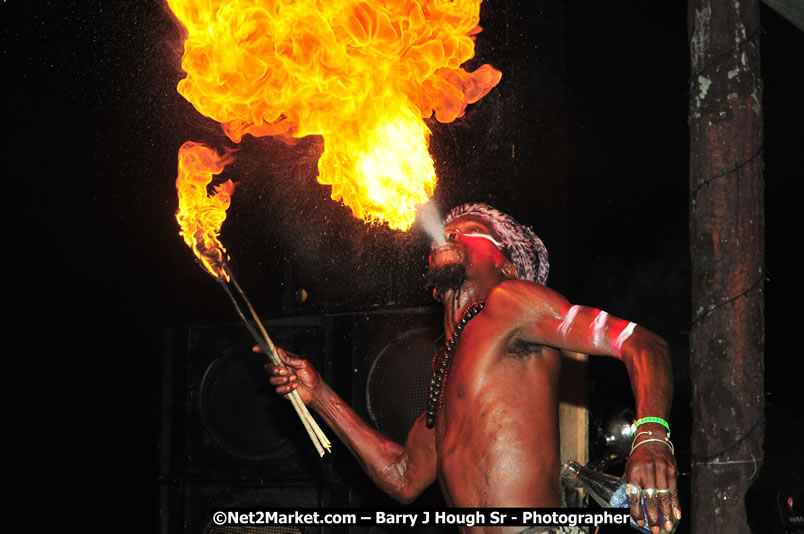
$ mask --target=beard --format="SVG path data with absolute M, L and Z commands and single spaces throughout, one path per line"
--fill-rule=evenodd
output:
M 449 289 L 458 290 L 466 280 L 466 267 L 462 264 L 456 263 L 444 265 L 435 269 L 429 270 L 425 276 L 425 282 L 427 290 L 434 289 L 440 294 Z

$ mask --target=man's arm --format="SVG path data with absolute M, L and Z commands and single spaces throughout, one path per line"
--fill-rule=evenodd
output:
M 669 430 L 658 422 L 642 423 L 638 428 L 631 454 L 626 465 L 625 479 L 644 489 L 653 488 L 664 492 L 654 495 L 644 494 L 648 526 L 659 526 L 659 511 L 667 522 L 680 519 L 681 511 L 677 487 L 678 470 L 669 440 Z M 636 402 L 637 418 L 656 417 L 668 421 L 673 395 L 671 358 L 667 344 L 663 339 L 644 328 L 637 327 L 629 338 L 623 342 L 620 356 L 627 367 Z M 638 502 L 630 502 L 632 515 L 638 520 L 643 516 Z
M 286 395 L 293 390 L 298 391 L 303 401 L 320 415 L 353 454 L 372 481 L 381 489 L 395 499 L 403 503 L 411 502 L 436 479 L 436 457 L 434 432 L 426 427 L 423 414 L 416 420 L 408 435 L 404 446 L 391 441 L 357 415 L 320 377 L 310 363 L 279 349 L 279 354 L 288 367 L 265 365 L 278 394 Z
M 637 418 L 657 417 L 667 421 L 672 403 L 673 385 L 672 362 L 667 343 L 659 336 L 633 323 L 610 315 L 599 309 L 571 304 L 561 295 L 541 285 L 520 281 L 510 281 L 499 285 L 500 297 L 520 311 L 524 321 L 516 334 L 530 341 L 558 348 L 595 355 L 611 356 L 622 360 L 626 367 L 635 399 Z M 659 423 L 644 423 L 638 428 L 633 450 L 627 462 L 624 479 L 645 489 L 655 489 L 663 491 L 646 499 L 647 523 L 658 532 L 660 511 L 666 520 L 679 519 L 681 513 L 677 488 L 677 469 L 666 428 Z M 631 515 L 640 523 L 645 519 L 638 501 L 631 503 Z

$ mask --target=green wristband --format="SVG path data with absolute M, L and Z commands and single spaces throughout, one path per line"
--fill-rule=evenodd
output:
M 637 427 L 645 423 L 658 423 L 662 425 L 666 428 L 668 433 L 667 436 L 669 439 L 670 435 L 670 428 L 668 422 L 658 417 L 643 417 L 635 422 L 632 427 L 635 433 Z

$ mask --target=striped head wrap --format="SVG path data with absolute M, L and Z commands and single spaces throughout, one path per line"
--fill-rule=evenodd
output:
M 474 216 L 486 221 L 494 232 L 499 235 L 502 243 L 513 264 L 516 268 L 520 279 L 529 280 L 542 284 L 546 282 L 549 271 L 549 259 L 547 249 L 539 237 L 528 227 L 523 226 L 518 223 L 510 216 L 486 204 L 480 203 L 465 203 L 454 208 L 443 218 L 443 224 L 446 225 L 461 216 Z

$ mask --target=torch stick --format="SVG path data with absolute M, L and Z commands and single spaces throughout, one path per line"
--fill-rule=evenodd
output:
M 232 293 L 224 277 L 216 277 L 230 299 L 244 324 L 265 355 L 276 365 L 284 366 L 276 350 L 275 346 L 268 335 L 253 307 L 234 277 L 227 263 L 223 262 L 223 268 L 246 304 L 261 332 L 262 336 L 257 331 L 242 311 L 241 307 Z M 331 443 L 311 415 L 298 393 L 295 389 L 287 395 L 290 400 L 320 456 L 324 456 L 325 450 L 331 452 Z

